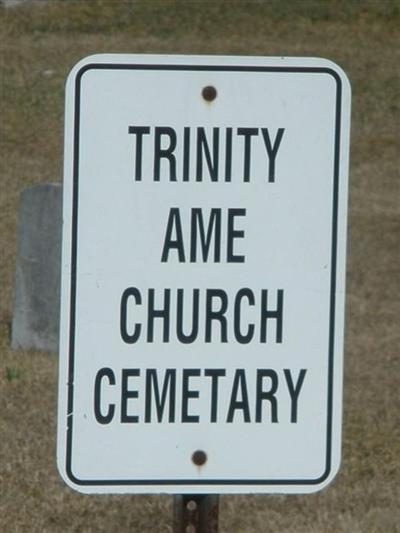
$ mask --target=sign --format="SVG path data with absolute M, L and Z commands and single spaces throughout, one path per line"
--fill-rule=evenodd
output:
M 272 492 L 312 492 L 325 486 L 335 476 L 340 458 L 346 219 L 350 92 L 346 75 L 334 64 L 323 59 L 184 56 L 100 55 L 84 59 L 72 71 L 67 82 L 66 113 L 58 459 L 60 473 L 70 486 L 84 492 L 158 492 L 181 493 Z

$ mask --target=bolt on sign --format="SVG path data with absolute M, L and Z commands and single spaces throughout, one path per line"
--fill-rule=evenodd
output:
M 325 59 L 197 56 L 96 55 L 77 63 L 67 80 L 66 104 L 64 206 L 58 454 L 59 471 L 70 486 L 83 492 L 122 492 L 215 493 L 240 492 L 311 492 L 326 486 L 336 474 L 340 460 L 345 271 L 345 248 L 350 107 L 350 86 L 341 68 Z

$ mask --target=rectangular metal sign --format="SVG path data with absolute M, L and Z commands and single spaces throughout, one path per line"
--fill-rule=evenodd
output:
M 269 492 L 312 492 L 325 486 L 336 474 L 340 459 L 348 155 L 351 87 L 338 65 L 322 59 L 250 57 L 121 55 L 96 55 L 76 64 L 67 81 L 66 109 L 58 448 L 59 472 L 70 486 L 84 492 L 159 492 L 184 493 Z

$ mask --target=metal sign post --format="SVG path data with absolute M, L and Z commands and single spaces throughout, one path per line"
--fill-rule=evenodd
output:
M 218 533 L 219 505 L 219 495 L 196 494 L 192 495 L 182 495 L 174 496 L 174 512 L 173 533 Z

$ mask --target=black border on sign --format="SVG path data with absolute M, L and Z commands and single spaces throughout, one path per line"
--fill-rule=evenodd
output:
M 337 72 L 329 67 L 278 67 L 264 66 L 192 65 L 122 64 L 92 63 L 83 66 L 76 74 L 75 82 L 73 160 L 73 175 L 71 267 L 70 305 L 68 375 L 67 421 L 66 440 L 66 474 L 73 483 L 80 486 L 200 486 L 204 485 L 247 486 L 311 486 L 321 484 L 330 476 L 332 461 L 332 422 L 333 400 L 334 348 L 337 248 L 339 171 L 342 94 L 342 81 Z M 169 479 L 153 480 L 149 479 L 115 480 L 79 479 L 72 473 L 72 457 L 74 364 L 75 350 L 76 291 L 77 245 L 79 179 L 80 110 L 81 98 L 81 81 L 84 74 L 90 70 L 198 71 L 225 72 L 261 72 L 327 74 L 332 76 L 336 82 L 335 136 L 334 151 L 333 184 L 331 261 L 329 346 L 327 408 L 326 449 L 325 470 L 321 476 L 315 479 L 207 479 Z

